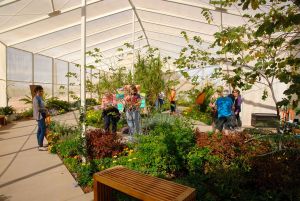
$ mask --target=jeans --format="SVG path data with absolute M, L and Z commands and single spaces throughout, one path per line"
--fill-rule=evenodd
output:
M 37 139 L 39 147 L 43 147 L 43 141 L 45 136 L 46 130 L 46 128 L 45 119 L 43 118 L 39 120 L 37 120 L 38 124 L 37 137 Z
M 104 128 L 106 132 L 110 132 L 110 124 L 112 124 L 112 133 L 116 133 L 117 129 L 117 124 L 118 120 L 114 117 L 111 115 L 106 115 L 102 118 L 104 118 Z
M 127 110 L 126 112 L 126 116 L 127 122 L 129 129 L 129 134 L 131 135 L 137 133 L 139 134 L 140 132 L 140 115 L 139 111 L 133 110 Z

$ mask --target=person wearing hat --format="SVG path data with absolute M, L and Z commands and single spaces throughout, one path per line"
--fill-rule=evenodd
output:
M 225 128 L 225 134 L 229 134 L 227 130 L 229 129 L 230 118 L 233 114 L 232 110 L 233 106 L 233 102 L 231 98 L 229 96 L 228 98 L 229 92 L 229 90 L 225 89 L 221 94 L 222 96 L 217 99 L 216 104 L 217 111 L 218 115 L 218 118 L 216 124 L 216 132 L 220 132 L 224 130 L 222 129 Z

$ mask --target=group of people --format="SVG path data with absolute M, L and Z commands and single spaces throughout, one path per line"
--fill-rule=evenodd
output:
M 231 130 L 238 127 L 241 127 L 241 121 L 240 116 L 242 100 L 239 89 L 234 89 L 231 94 L 229 94 L 229 90 L 226 90 L 218 89 L 214 95 L 212 96 L 211 101 L 209 105 L 212 109 L 213 127 L 214 128 L 216 132 L 220 132 L 224 131 L 224 134 L 228 134 L 228 130 Z
M 212 97 L 209 105 L 212 109 L 213 121 L 213 126 L 217 132 L 225 130 L 225 132 L 230 129 L 241 126 L 240 116 L 242 99 L 241 100 L 240 90 L 234 89 L 231 95 L 228 90 L 219 90 Z M 129 134 L 140 133 L 140 113 L 141 97 L 136 86 L 131 84 L 123 101 L 126 118 L 129 129 Z M 43 143 L 46 131 L 46 125 L 45 120 L 48 113 L 42 98 L 43 94 L 43 90 L 42 86 L 36 86 L 34 90 L 35 95 L 33 99 L 33 116 L 36 120 L 38 124 L 37 138 L 38 144 L 38 150 L 42 151 L 47 150 Z M 101 108 L 103 111 L 104 128 L 106 132 L 116 133 L 117 129 L 117 123 L 120 118 L 120 113 L 117 107 L 117 102 L 115 94 L 107 91 L 102 98 Z M 176 90 L 172 87 L 168 96 L 170 103 L 171 114 L 174 114 L 176 109 Z M 165 94 L 162 92 L 158 94 L 157 105 L 160 109 L 164 103 Z M 112 128 L 110 132 L 110 124 Z

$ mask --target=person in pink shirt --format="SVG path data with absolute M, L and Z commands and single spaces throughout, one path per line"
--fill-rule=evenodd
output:
M 115 94 L 114 94 L 110 92 L 106 92 L 103 96 L 101 106 L 102 111 L 103 109 L 102 116 L 104 120 L 104 128 L 107 133 L 111 132 L 110 131 L 110 123 L 112 126 L 111 133 L 115 134 L 117 130 L 117 122 L 118 122 L 120 118 L 120 114 L 117 108 L 117 103 Z

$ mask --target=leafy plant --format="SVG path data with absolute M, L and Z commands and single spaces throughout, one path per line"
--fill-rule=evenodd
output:
M 279 118 L 279 107 L 290 102 L 297 97 L 293 104 L 295 107 L 298 103 L 300 87 L 299 82 L 299 59 L 297 55 L 299 51 L 299 38 L 294 36 L 299 32 L 299 7 L 294 3 L 283 3 L 284 1 L 263 1 L 249 0 L 245 1 L 241 0 L 227 0 L 225 1 L 214 1 L 217 5 L 228 6 L 232 5 L 236 2 L 239 2 L 243 9 L 248 9 L 250 4 L 252 9 L 256 9 L 261 5 L 269 3 L 270 5 L 268 12 L 256 12 L 254 16 L 245 15 L 248 19 L 248 23 L 242 26 L 225 28 L 221 31 L 214 34 L 215 40 L 208 51 L 203 50 L 201 46 L 203 42 L 201 38 L 197 36 L 193 38 L 196 43 L 191 43 L 185 33 L 183 34 L 187 39 L 188 46 L 183 48 L 179 57 L 176 61 L 177 66 L 181 69 L 188 68 L 196 68 L 207 65 L 218 65 L 222 66 L 222 64 L 230 65 L 235 67 L 232 73 L 224 73 L 221 68 L 217 69 L 213 77 L 214 78 L 220 77 L 233 87 L 238 87 L 244 90 L 249 90 L 253 85 L 258 83 L 263 85 L 265 88 L 261 98 L 266 98 L 270 93 L 276 107 Z M 288 88 L 284 93 L 287 97 L 281 101 L 276 98 L 274 87 L 274 82 L 278 80 L 283 83 L 288 84 Z M 286 54 L 282 54 L 283 49 Z
M 14 113 L 15 111 L 15 109 L 11 106 L 8 106 L 4 107 L 0 107 L 0 115 L 10 115 Z
M 97 159 L 107 157 L 111 157 L 121 152 L 125 146 L 121 141 L 121 139 L 116 135 L 108 133 L 100 129 L 96 129 L 92 130 L 88 130 L 86 133 L 87 150 L 88 156 L 91 159 Z
M 55 97 L 48 99 L 46 102 L 46 107 L 50 110 L 54 110 L 52 109 L 59 111 L 61 113 L 68 112 L 70 109 L 70 104 L 66 101 L 60 100 L 56 97 Z
M 88 110 L 86 113 L 86 124 L 89 125 L 99 128 L 102 124 L 103 126 L 102 115 L 102 111 L 100 110 Z

